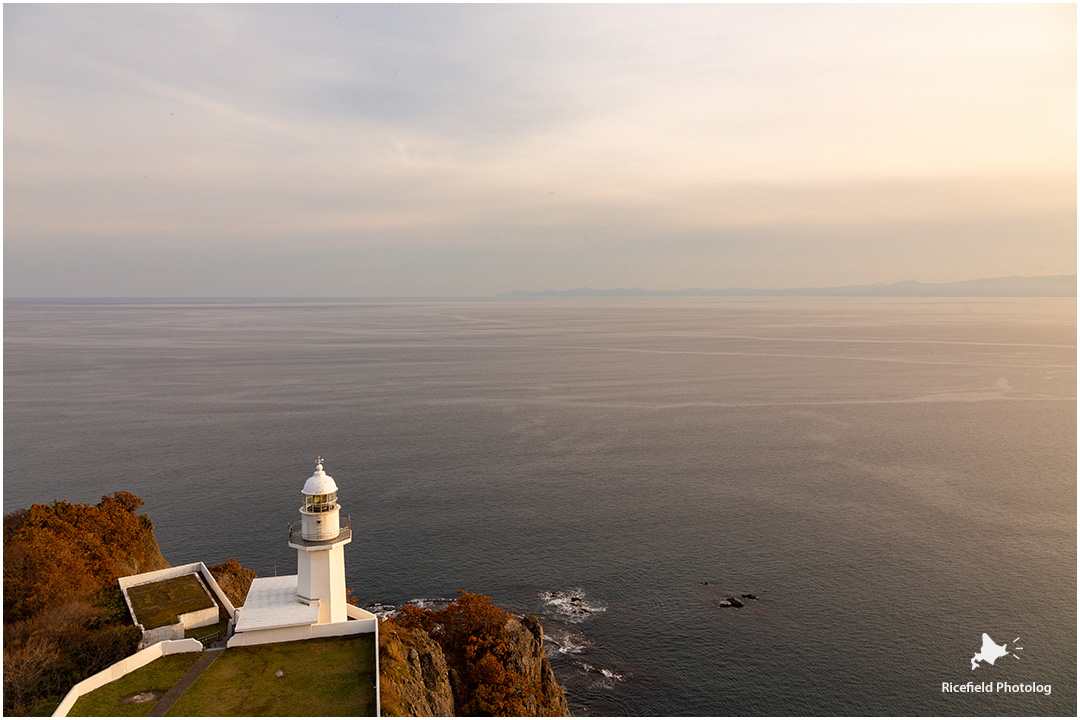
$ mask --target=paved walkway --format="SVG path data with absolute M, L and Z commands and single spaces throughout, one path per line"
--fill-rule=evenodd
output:
M 202 655 L 177 683 L 150 709 L 146 716 L 151 717 L 162 717 L 182 695 L 196 680 L 217 658 L 223 652 L 225 648 L 214 648 L 203 651 Z

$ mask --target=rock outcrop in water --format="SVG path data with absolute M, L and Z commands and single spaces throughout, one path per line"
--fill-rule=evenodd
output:
M 464 593 L 444 610 L 433 611 L 407 607 L 398 619 L 380 623 L 380 674 L 383 715 L 404 716 L 489 715 L 518 716 L 570 716 L 565 696 L 556 680 L 543 647 L 543 630 L 535 617 L 518 619 L 495 605 L 485 596 Z

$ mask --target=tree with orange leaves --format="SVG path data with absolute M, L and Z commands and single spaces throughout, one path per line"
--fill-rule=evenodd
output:
M 400 625 L 426 630 L 442 647 L 448 663 L 456 672 L 461 681 L 454 689 L 457 715 L 523 716 L 528 714 L 524 701 L 535 692 L 534 684 L 513 662 L 514 651 L 507 628 L 510 615 L 499 607 L 487 596 L 459 591 L 458 597 L 443 610 L 432 611 L 406 606 L 397 621 Z
M 116 582 L 118 569 L 143 562 L 166 564 L 152 541 L 152 525 L 147 517 L 134 514 L 144 502 L 127 491 L 105 496 L 97 506 L 57 501 L 6 514 L 3 529 L 4 663 L 4 714 L 15 716 L 49 711 L 72 684 L 107 667 L 134 651 L 141 633 L 131 624 Z

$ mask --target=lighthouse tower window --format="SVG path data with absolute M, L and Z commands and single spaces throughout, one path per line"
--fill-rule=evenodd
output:
M 335 508 L 337 492 L 333 492 L 328 494 L 314 495 L 304 495 L 305 506 L 304 509 L 309 512 L 329 512 Z

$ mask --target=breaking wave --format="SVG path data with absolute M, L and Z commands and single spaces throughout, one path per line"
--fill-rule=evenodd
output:
M 383 620 L 394 617 L 399 613 L 399 607 L 383 603 L 369 603 L 364 606 L 365 609 Z
M 402 608 L 408 606 L 412 606 L 420 609 L 436 611 L 444 609 L 452 602 L 452 599 L 446 598 L 415 598 L 399 606 L 383 603 L 370 603 L 365 605 L 364 608 L 377 616 L 381 619 L 385 619 L 397 617 L 401 612 Z
M 445 609 L 449 604 L 453 602 L 453 598 L 417 598 L 409 601 L 406 605 L 416 607 L 423 610 L 438 611 Z
M 564 626 L 552 626 L 545 627 L 544 641 L 545 647 L 561 655 L 574 655 L 581 654 L 590 644 L 582 633 Z
M 553 607 L 555 617 L 571 622 L 580 622 L 586 619 L 592 614 L 606 611 L 606 606 L 586 602 L 584 590 L 574 589 L 569 592 L 557 591 L 540 591 L 539 596 L 545 605 Z
M 626 678 L 624 676 L 606 668 L 598 668 L 587 663 L 581 663 L 581 667 L 585 670 L 586 673 L 596 673 L 611 681 L 620 682 L 625 682 Z

